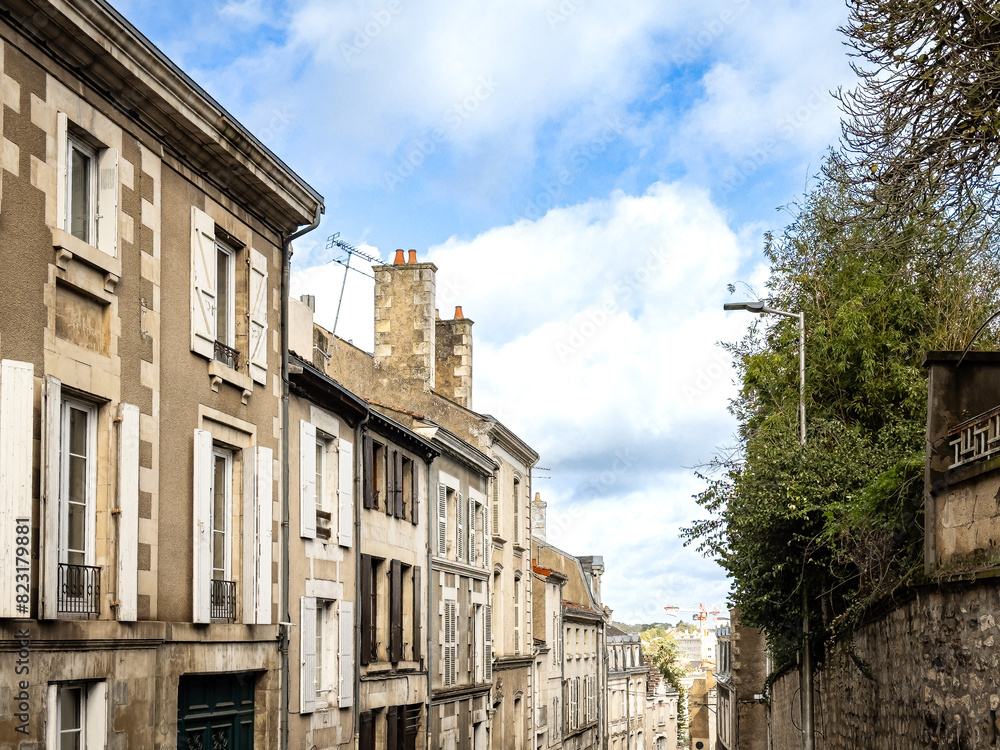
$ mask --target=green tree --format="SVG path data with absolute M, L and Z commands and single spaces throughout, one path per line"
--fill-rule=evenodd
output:
M 640 633 L 640 640 L 643 653 L 659 671 L 670 686 L 679 693 L 677 731 L 678 742 L 681 742 L 686 731 L 687 718 L 686 701 L 686 690 L 680 681 L 688 674 L 683 666 L 683 659 L 678 647 L 676 639 L 669 635 L 662 626 L 656 626 Z
M 722 453 L 702 474 L 708 486 L 696 499 L 711 514 L 682 532 L 705 553 L 716 556 L 733 578 L 733 599 L 741 606 L 742 623 L 764 629 L 778 668 L 792 661 L 802 639 L 802 586 L 808 594 L 814 650 L 821 657 L 824 638 L 848 629 L 868 607 L 885 599 L 919 571 L 922 547 L 922 489 L 926 388 L 921 359 L 927 350 L 962 348 L 997 303 L 997 270 L 978 252 L 982 237 L 969 236 L 957 243 L 947 218 L 908 223 L 904 236 L 854 209 L 842 183 L 826 178 L 798 209 L 795 221 L 778 237 L 766 234 L 764 251 L 771 267 L 767 293 L 772 307 L 805 312 L 808 447 L 801 447 L 798 436 L 798 339 L 795 321 L 759 319 L 743 340 L 725 346 L 733 354 L 741 388 L 730 407 L 739 424 L 736 447 Z M 989 333 L 983 343 L 997 340 Z

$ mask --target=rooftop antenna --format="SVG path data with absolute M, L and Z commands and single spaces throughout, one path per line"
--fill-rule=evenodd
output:
M 381 263 L 381 258 L 364 253 L 345 241 L 340 239 L 340 232 L 336 232 L 328 238 L 326 249 L 338 248 L 346 253 L 346 259 L 333 258 L 331 262 L 339 263 L 345 267 L 332 333 L 335 335 L 345 289 L 348 270 L 352 270 L 374 280 L 374 276 L 359 269 L 350 267 L 351 256 L 355 255 L 372 264 Z

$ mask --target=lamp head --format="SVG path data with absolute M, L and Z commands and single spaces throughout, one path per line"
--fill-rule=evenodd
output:
M 728 303 L 724 303 L 724 310 L 730 311 L 737 310 L 746 310 L 753 313 L 762 314 L 765 310 L 765 303 L 761 301 L 754 302 Z

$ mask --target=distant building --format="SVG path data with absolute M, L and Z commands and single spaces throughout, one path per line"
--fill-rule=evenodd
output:
M 606 629 L 607 657 L 607 689 L 606 693 L 608 750 L 646 750 L 646 708 L 647 680 L 650 668 L 644 660 L 639 636 L 626 633 L 610 624 Z
M 677 750 L 678 718 L 678 708 L 679 694 L 663 677 L 657 668 L 650 663 L 647 656 L 646 660 L 649 667 L 649 674 L 647 678 L 647 686 L 645 720 L 646 736 L 649 750 Z
M 562 747 L 563 731 L 563 681 L 564 677 L 562 591 L 569 577 L 557 571 L 534 565 L 532 578 L 533 620 L 535 663 L 533 678 L 535 697 L 535 748 L 555 750 Z
M 716 676 L 717 686 L 717 735 L 716 750 L 765 750 L 770 746 L 767 707 L 763 699 L 767 676 L 769 672 L 765 641 L 759 630 L 740 625 L 738 607 L 731 610 L 731 624 L 718 627 L 719 663 Z

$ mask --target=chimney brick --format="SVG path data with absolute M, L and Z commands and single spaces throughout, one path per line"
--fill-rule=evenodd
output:
M 435 302 L 436 266 L 431 263 L 404 263 L 375 266 L 375 362 L 377 367 L 384 367 L 403 379 L 423 382 L 424 391 L 435 388 L 435 374 L 436 328 L 434 316 Z

